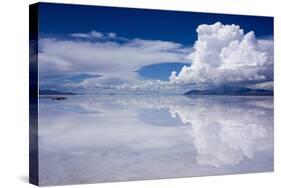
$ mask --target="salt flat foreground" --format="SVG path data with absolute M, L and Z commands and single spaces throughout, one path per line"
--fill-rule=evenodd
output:
M 208 96 L 188 97 L 176 96 L 67 96 L 67 100 L 52 100 L 48 98 L 39 99 L 39 176 L 41 185 L 70 184 L 118 181 L 198 176 L 273 171 L 273 97 Z

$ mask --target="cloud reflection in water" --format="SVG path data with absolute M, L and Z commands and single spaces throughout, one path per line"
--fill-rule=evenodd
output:
M 173 96 L 70 96 L 66 101 L 54 101 L 46 99 L 40 99 L 39 155 L 42 185 L 96 182 L 133 180 L 223 174 L 273 171 L 273 97 L 243 97 L 205 96 L 195 97 Z

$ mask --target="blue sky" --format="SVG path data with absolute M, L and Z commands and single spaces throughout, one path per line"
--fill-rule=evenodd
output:
M 66 76 L 73 74 L 72 82 L 79 82 L 84 80 L 103 77 L 111 71 L 119 69 L 114 69 L 114 62 L 119 56 L 112 56 L 112 67 L 105 62 L 104 58 L 100 61 L 95 55 L 92 59 L 93 66 L 98 66 L 90 70 L 88 65 L 82 63 L 80 71 L 79 65 L 64 66 L 65 68 L 57 64 L 68 64 L 68 61 L 76 61 L 78 64 L 85 59 L 82 58 L 80 62 L 79 55 L 88 56 L 85 51 L 89 51 L 89 56 L 92 54 L 90 48 L 94 51 L 99 51 L 101 46 L 105 56 L 110 56 L 110 52 L 104 52 L 104 48 L 110 49 L 114 48 L 116 53 L 122 53 L 129 49 L 128 54 L 123 54 L 123 56 L 129 55 L 135 53 L 136 59 L 134 62 L 134 57 L 128 57 L 128 61 L 123 64 L 132 64 L 135 62 L 140 62 L 135 67 L 131 67 L 126 71 L 137 73 L 137 79 L 158 80 L 168 81 L 172 71 L 179 73 L 183 65 L 190 66 L 193 60 L 186 58 L 192 51 L 195 42 L 198 38 L 198 34 L 196 31 L 199 25 L 205 24 L 209 25 L 219 22 L 223 25 L 234 24 L 239 26 L 244 30 L 244 34 L 253 31 L 257 40 L 263 39 L 272 41 L 273 37 L 273 18 L 269 17 L 245 16 L 217 14 L 186 12 L 120 8 L 58 4 L 40 3 L 39 9 L 39 34 L 42 45 L 39 46 L 43 59 L 50 58 L 45 62 L 46 66 L 42 66 L 41 86 L 56 87 L 56 84 L 50 84 L 49 80 L 55 75 L 64 81 Z M 68 56 L 63 52 L 52 59 L 50 51 L 50 44 L 56 46 L 56 42 L 67 46 L 63 46 L 59 49 L 73 50 L 73 53 Z M 104 82 L 108 84 L 110 80 L 115 80 L 114 83 L 118 82 L 123 83 L 125 79 L 129 78 L 129 75 L 124 76 L 125 67 L 119 63 L 117 67 L 122 67 L 122 75 L 119 79 L 118 76 L 113 77 Z M 81 45 L 84 50 L 75 57 L 73 55 Z M 137 59 L 139 50 L 144 50 L 143 56 Z M 77 49 L 72 45 L 77 43 Z M 120 58 L 120 62 L 125 61 Z M 102 71 L 92 71 L 100 69 Z
M 241 26 L 246 32 L 254 30 L 257 37 L 264 37 L 273 36 L 273 19 L 270 17 L 243 16 L 220 14 L 185 12 L 174 11 L 152 10 L 143 9 L 121 8 L 94 6 L 85 6 L 61 4 L 56 4 L 40 3 L 40 36 L 56 36 L 64 37 L 70 33 L 87 32 L 94 29 L 103 32 L 113 32 L 131 39 L 136 38 L 155 40 L 173 41 L 187 45 L 192 45 L 197 38 L 196 29 L 200 24 L 212 24 L 218 21 L 224 24 L 236 24 Z

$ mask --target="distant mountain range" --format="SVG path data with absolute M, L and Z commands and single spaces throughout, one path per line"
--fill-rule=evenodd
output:
M 238 87 L 226 86 L 223 86 L 212 89 L 204 90 L 192 90 L 185 93 L 183 94 L 186 95 L 229 95 L 246 96 L 273 96 L 273 92 L 272 90 L 258 89 L 252 89 L 244 87 Z
M 244 87 L 223 86 L 222 86 L 221 87 L 217 87 L 213 89 L 199 90 L 192 90 L 185 93 L 183 94 L 186 95 L 227 95 L 246 96 L 273 96 L 273 92 L 272 90 L 258 89 L 252 89 Z M 39 95 L 77 95 L 76 93 L 70 92 L 65 92 L 56 90 L 46 89 L 42 89 L 44 90 L 39 90 Z
M 39 95 L 77 95 L 75 93 L 69 92 L 64 92 L 56 90 L 44 89 L 46 90 L 39 90 Z

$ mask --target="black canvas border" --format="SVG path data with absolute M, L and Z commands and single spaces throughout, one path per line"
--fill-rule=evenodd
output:
M 38 14 L 39 8 L 38 4 L 33 4 L 29 6 L 29 182 L 35 185 L 39 185 L 39 169 L 38 148 Z

